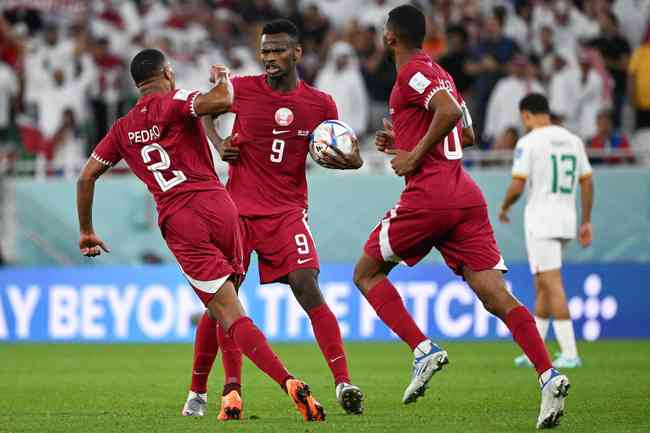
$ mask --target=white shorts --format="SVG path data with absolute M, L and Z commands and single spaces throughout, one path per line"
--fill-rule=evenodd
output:
M 534 237 L 528 232 L 526 232 L 526 245 L 531 273 L 534 275 L 541 272 L 559 269 L 562 267 L 562 253 L 564 248 L 570 239 L 558 238 L 538 238 Z

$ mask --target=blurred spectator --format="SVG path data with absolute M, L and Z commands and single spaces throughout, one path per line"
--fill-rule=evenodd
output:
M 271 0 L 252 0 L 246 8 L 245 6 L 242 15 L 243 19 L 248 23 L 258 23 L 272 20 L 280 16 L 279 12 L 275 8 Z
M 369 27 L 371 26 L 378 29 L 383 29 L 388 13 L 395 7 L 400 5 L 403 1 L 387 0 L 365 0 L 362 13 L 359 14 L 360 25 Z
M 16 74 L 10 66 L 4 62 L 0 60 L 0 160 L 4 153 L 9 151 L 8 137 L 12 110 L 15 103 L 15 99 L 18 94 L 18 79 Z
M 481 40 L 474 49 L 473 58 L 466 66 L 466 72 L 471 76 L 476 77 L 474 98 L 475 102 L 474 120 L 480 137 L 485 127 L 485 116 L 488 99 L 495 85 L 506 73 L 506 66 L 518 50 L 516 43 L 511 39 L 503 35 L 503 21 L 499 16 L 493 14 L 486 19 Z
M 565 126 L 585 140 L 593 136 L 596 132 L 596 118 L 607 100 L 603 78 L 592 66 L 594 57 L 582 48 L 578 56 L 579 66 L 566 65 L 557 73 L 553 77 L 550 84 L 550 106 L 553 113 L 559 117 Z
M 349 124 L 358 135 L 364 134 L 368 124 L 368 95 L 363 80 L 356 55 L 352 47 L 347 42 L 337 42 L 331 47 L 327 62 L 318 75 L 315 82 L 316 87 L 331 94 L 337 105 L 340 119 Z
M 589 141 L 589 149 L 607 152 L 610 151 L 626 153 L 630 151 L 630 144 L 627 136 L 615 129 L 613 122 L 613 111 L 606 109 L 598 113 L 597 120 L 597 128 L 596 135 Z M 623 158 L 619 156 L 606 156 L 594 156 L 590 157 L 591 164 L 601 164 L 605 163 L 612 164 L 617 164 L 624 161 L 633 162 L 633 158 L 630 156 Z
M 630 54 L 630 47 L 627 41 L 620 35 L 617 18 L 613 13 L 609 12 L 601 14 L 600 19 L 601 35 L 590 42 L 590 45 L 598 49 L 605 62 L 606 68 L 614 82 L 613 93 L 613 120 L 615 128 L 619 128 L 621 124 L 621 116 L 626 90 L 627 71 Z
M 512 9 L 508 10 L 504 7 L 501 7 L 502 12 L 505 16 L 504 34 L 514 40 L 519 46 L 523 50 L 527 52 L 531 50 L 534 39 L 532 33 L 532 6 L 529 0 L 515 2 L 514 12 Z
M 314 2 L 308 5 L 305 9 L 304 14 L 300 14 L 297 10 L 292 16 L 292 20 L 297 24 L 301 34 L 301 40 L 303 44 L 308 43 L 322 44 L 325 40 L 327 34 L 330 28 L 330 24 L 328 18 L 323 14 L 319 8 L 318 3 Z
M 519 54 L 512 59 L 509 65 L 509 75 L 501 79 L 495 87 L 490 97 L 487 109 L 484 136 L 487 142 L 503 142 L 503 136 L 509 128 L 514 128 L 523 133 L 520 120 L 519 103 L 522 98 L 531 93 L 544 93 L 543 87 L 535 78 L 530 64 L 526 56 Z
M 369 129 L 373 131 L 380 128 L 382 124 L 382 118 L 388 116 L 388 109 L 387 104 L 394 82 L 396 75 L 394 62 L 390 60 L 383 48 L 377 43 L 376 32 L 375 28 L 369 28 L 363 31 L 360 45 L 364 50 L 360 53 L 361 67 L 361 71 L 370 100 L 370 120 Z
M 646 30 L 644 41 L 634 52 L 631 58 L 629 66 L 631 99 L 636 112 L 636 129 L 646 129 L 650 128 L 650 22 Z
M 25 59 L 25 99 L 28 104 L 35 103 L 41 91 L 47 91 L 51 84 L 51 77 L 54 70 L 61 70 L 61 72 L 69 77 L 74 76 L 74 59 L 75 45 L 73 40 L 66 36 L 62 37 L 58 28 L 55 24 L 50 23 L 45 27 L 42 40 L 34 40 L 34 44 L 30 48 Z
M 598 23 L 594 20 L 589 19 L 575 7 L 572 3 L 567 0 L 552 0 L 553 1 L 538 2 L 533 11 L 533 27 L 537 35 L 540 27 L 547 26 L 553 28 L 554 42 L 556 47 L 561 47 L 569 51 L 574 51 L 579 47 L 579 42 L 596 36 L 598 32 Z
M 549 26 L 542 26 L 539 32 L 538 38 L 533 46 L 533 51 L 540 60 L 540 71 L 541 77 L 544 82 L 548 82 L 557 68 L 556 61 L 556 57 L 557 53 L 553 37 L 553 29 Z
M 468 38 L 468 34 L 462 26 L 450 26 L 447 31 L 447 53 L 439 59 L 438 63 L 446 70 L 447 70 L 454 79 L 457 89 L 464 95 L 473 83 L 473 78 L 465 72 L 465 64 L 468 62 L 470 55 L 467 42 Z
M 94 135 L 92 138 L 93 143 L 98 143 L 107 132 L 110 126 L 117 117 L 118 109 L 118 104 L 120 99 L 122 87 L 126 84 L 122 81 L 126 73 L 125 65 L 121 58 L 110 52 L 110 40 L 107 38 L 100 38 L 92 43 L 93 59 L 97 76 L 93 81 L 90 90 L 94 124 Z
M 638 46 L 643 40 L 647 23 L 650 16 L 650 0 L 614 0 L 612 6 L 612 11 L 617 17 L 620 23 L 620 27 L 624 36 L 633 48 Z
M 328 19 L 331 25 L 337 30 L 341 30 L 348 24 L 351 19 L 358 17 L 365 6 L 362 1 L 338 0 L 304 0 L 303 3 L 307 8 L 315 4 L 316 4 L 318 8 Z

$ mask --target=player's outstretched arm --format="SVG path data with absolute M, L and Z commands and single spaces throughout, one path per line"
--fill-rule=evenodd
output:
M 520 178 L 513 178 L 509 187 L 508 188 L 500 209 L 499 218 L 500 222 L 505 224 L 511 222 L 508 214 L 511 207 L 521 196 L 525 188 L 525 180 Z
M 429 102 L 428 109 L 434 112 L 433 118 L 427 132 L 411 152 L 401 151 L 393 151 L 397 156 L 390 162 L 397 176 L 405 176 L 410 174 L 417 170 L 427 154 L 451 132 L 461 118 L 462 112 L 458 103 L 449 92 L 442 90 L 435 93 L 431 98 Z
M 80 233 L 79 246 L 81 254 L 89 257 L 93 257 L 101 254 L 101 250 L 107 252 L 111 252 L 108 248 L 98 236 L 94 232 L 92 221 L 92 206 L 94 195 L 94 188 L 96 180 L 104 173 L 108 170 L 109 166 L 103 164 L 91 157 L 85 164 L 77 181 L 77 205 Z
M 220 65 L 216 65 L 211 67 L 210 76 L 210 81 L 216 84 L 208 93 L 198 95 L 194 101 L 194 110 L 197 116 L 211 115 L 220 114 L 228 111 L 232 105 L 234 100 L 234 93 L 233 86 L 230 80 L 228 67 Z
M 582 222 L 580 226 L 578 236 L 580 244 L 584 247 L 589 246 L 592 242 L 593 238 L 593 234 L 591 222 L 591 213 L 593 205 L 594 189 L 593 180 L 591 175 L 581 178 L 580 180 L 581 198 Z

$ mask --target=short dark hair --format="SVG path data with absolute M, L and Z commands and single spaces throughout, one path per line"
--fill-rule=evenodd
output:
M 389 13 L 386 25 L 390 30 L 395 32 L 404 43 L 413 48 L 421 48 L 426 34 L 426 24 L 424 15 L 417 7 L 407 4 L 392 9 Z
M 519 104 L 519 108 L 520 112 L 527 111 L 533 114 L 550 114 L 550 110 L 548 101 L 546 97 L 542 94 L 538 93 L 532 93 L 522 98 Z
M 162 52 L 156 49 L 145 49 L 136 54 L 132 61 L 131 60 L 130 69 L 131 75 L 136 85 L 152 78 L 161 73 L 166 61 L 165 56 Z
M 266 23 L 263 27 L 261 34 L 266 35 L 286 33 L 293 39 L 296 41 L 299 41 L 299 32 L 297 27 L 292 21 L 285 19 L 277 19 Z

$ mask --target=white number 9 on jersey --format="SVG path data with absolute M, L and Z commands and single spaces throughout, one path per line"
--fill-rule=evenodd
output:
M 169 155 L 164 148 L 157 143 L 153 143 L 145 146 L 141 149 L 141 155 L 145 164 L 149 164 L 151 161 L 150 153 L 155 151 L 159 153 L 160 157 L 160 161 L 146 166 L 148 169 L 153 172 L 155 178 L 162 191 L 164 192 L 182 183 L 187 180 L 185 174 L 179 170 L 172 170 L 173 177 L 167 180 L 164 176 L 162 172 L 170 168 L 171 163 Z

